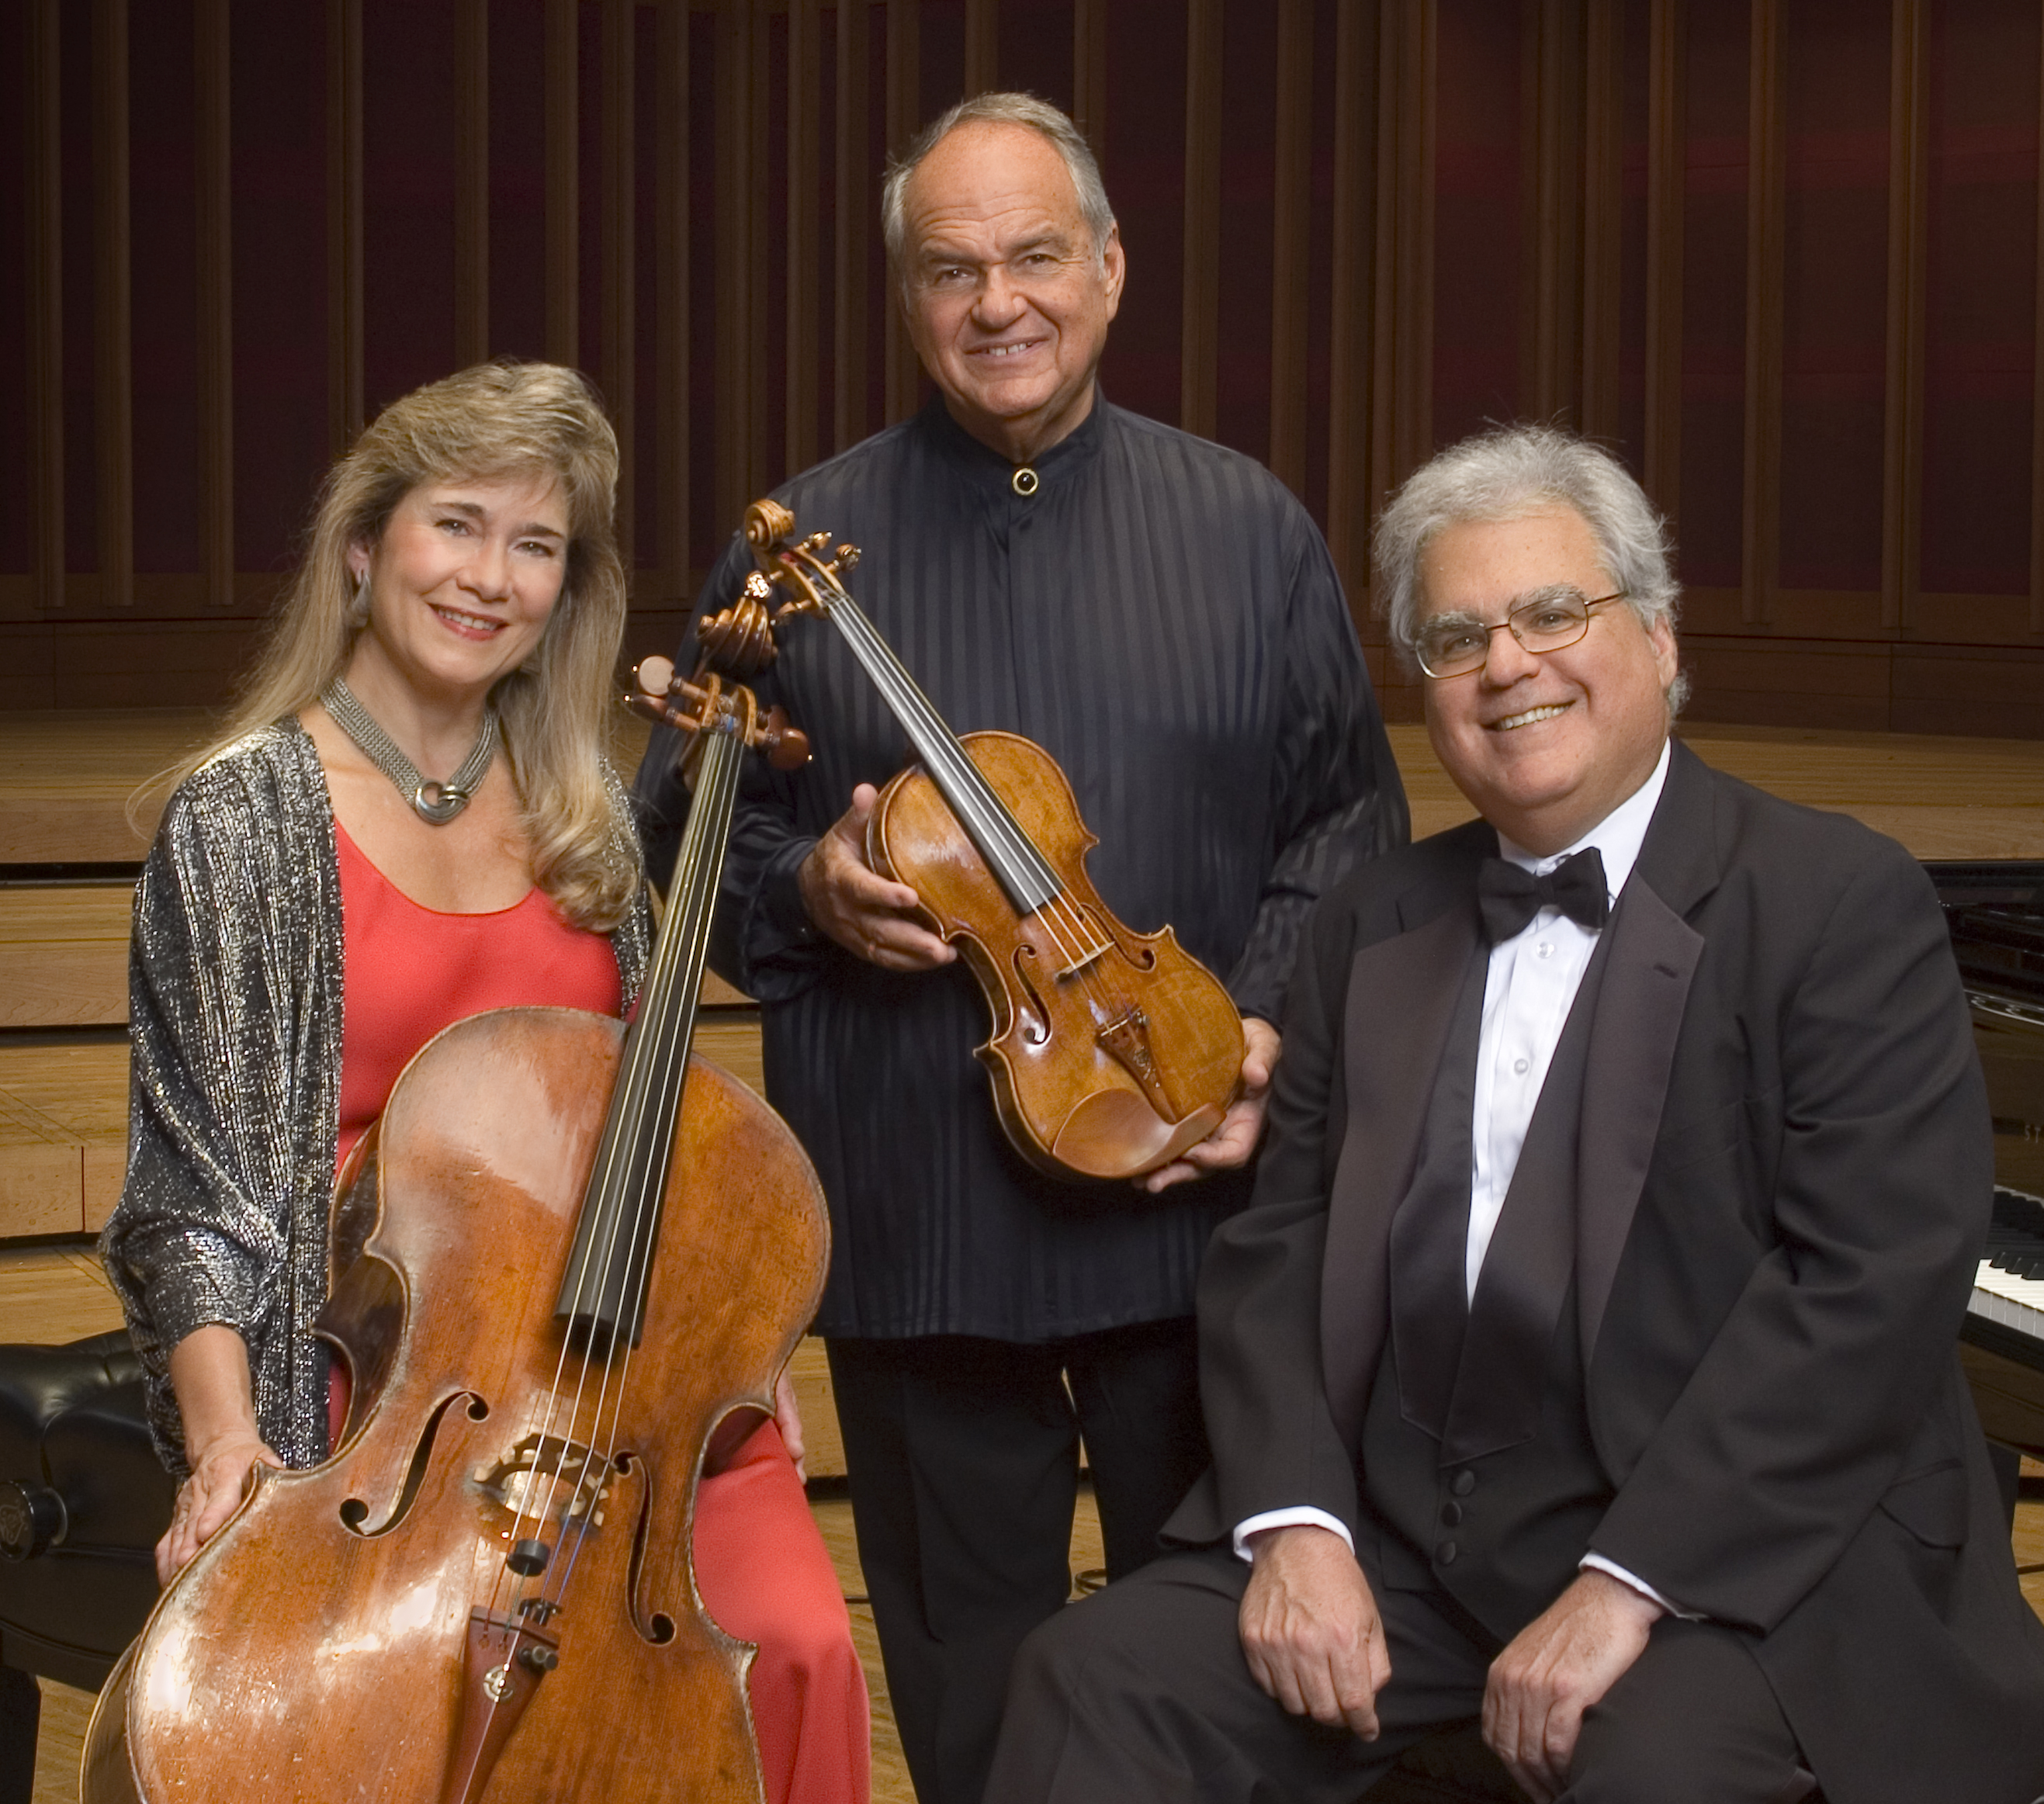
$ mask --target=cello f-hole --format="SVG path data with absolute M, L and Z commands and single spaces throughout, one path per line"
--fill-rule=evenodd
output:
M 413 1507 L 422 1485 L 442 1420 L 455 1405 L 465 1403 L 471 1419 L 482 1420 L 488 1414 L 488 1404 L 472 1392 L 461 1392 L 444 1400 L 427 1418 L 413 1453 L 402 1486 L 387 1519 L 374 1527 L 366 1526 L 370 1508 L 367 1500 L 354 1497 L 344 1500 L 337 1514 L 350 1532 L 364 1539 L 378 1538 L 401 1524 Z

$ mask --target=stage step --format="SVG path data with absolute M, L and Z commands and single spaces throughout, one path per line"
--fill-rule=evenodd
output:
M 118 1198 L 125 1161 L 129 1051 L 125 1039 L 78 1043 L 0 1042 L 0 1238 L 98 1232 Z
M 75 885 L 55 883 L 10 884 L 0 870 L 0 1029 L 120 1026 L 128 1019 L 127 964 L 133 886 L 124 881 Z

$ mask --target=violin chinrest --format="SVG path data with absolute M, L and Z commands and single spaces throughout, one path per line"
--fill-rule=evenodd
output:
M 1110 1087 L 1085 1096 L 1068 1114 L 1050 1145 L 1049 1152 L 1059 1164 L 1087 1177 L 1110 1180 L 1131 1179 L 1163 1166 L 1209 1135 L 1222 1122 L 1222 1110 L 1204 1104 L 1176 1124 L 1164 1120 L 1135 1091 Z

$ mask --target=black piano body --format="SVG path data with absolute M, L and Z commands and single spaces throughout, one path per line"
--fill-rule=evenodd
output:
M 1996 1188 L 1992 1223 L 1961 1334 L 1961 1352 L 1984 1428 L 1992 1439 L 2044 1460 L 2044 860 L 1927 863 L 1942 904 L 1969 1001 L 1993 1118 Z

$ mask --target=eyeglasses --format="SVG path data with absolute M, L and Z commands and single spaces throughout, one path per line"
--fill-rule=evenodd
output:
M 1508 628 L 1516 642 L 1530 654 L 1543 654 L 1562 649 L 1581 640 L 1587 632 L 1592 609 L 1627 597 L 1623 590 L 1588 601 L 1570 587 L 1543 593 L 1512 608 L 1503 621 L 1488 625 L 1469 615 L 1448 613 L 1428 619 L 1417 635 L 1414 649 L 1424 672 L 1438 680 L 1470 674 L 1481 669 L 1488 661 L 1493 635 Z

